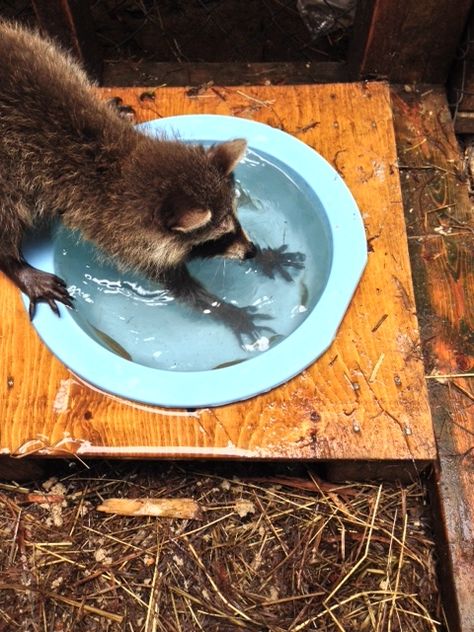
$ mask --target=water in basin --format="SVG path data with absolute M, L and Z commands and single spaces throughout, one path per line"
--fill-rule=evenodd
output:
M 98 260 L 95 247 L 61 226 L 56 232 L 54 243 L 55 272 L 67 282 L 75 307 L 72 316 L 82 328 L 101 345 L 128 360 L 154 368 L 178 371 L 198 371 L 222 368 L 249 359 L 279 343 L 300 325 L 317 302 L 327 282 L 332 258 L 331 238 L 322 206 L 316 194 L 299 176 L 277 160 L 262 153 L 249 152 L 236 170 L 239 219 L 252 240 L 262 248 L 285 246 L 284 253 L 301 253 L 305 256 L 303 268 L 284 268 L 291 276 L 291 282 L 276 272 L 274 278 L 269 278 L 256 260 L 240 262 L 220 258 L 192 261 L 187 267 L 214 295 L 240 306 L 254 306 L 259 313 L 271 316 L 266 322 L 275 332 L 262 331 L 258 340 L 244 340 L 242 345 L 230 330 L 207 313 L 198 312 L 175 300 L 170 292 L 141 275 L 119 272 L 113 264 Z

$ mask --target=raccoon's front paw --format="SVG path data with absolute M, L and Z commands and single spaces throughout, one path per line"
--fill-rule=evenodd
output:
M 279 275 L 287 281 L 292 281 L 292 277 L 288 270 L 291 269 L 296 270 L 300 270 L 304 268 L 305 254 L 300 252 L 287 252 L 287 245 L 285 244 L 275 249 L 271 248 L 257 248 L 257 253 L 254 260 L 260 271 L 266 276 L 272 279 Z
M 258 312 L 258 308 L 253 306 L 239 307 L 229 303 L 221 303 L 215 312 L 216 316 L 230 328 L 238 339 L 240 345 L 246 349 L 246 342 L 255 343 L 265 334 L 273 335 L 276 332 L 270 327 L 266 325 L 257 323 L 256 320 L 265 321 L 270 320 L 272 317 L 266 314 Z
M 59 316 L 59 310 L 56 301 L 59 301 L 69 307 L 73 307 L 72 299 L 67 290 L 65 282 L 60 278 L 55 275 L 29 267 L 25 267 L 20 273 L 21 281 L 21 289 L 30 298 L 29 311 L 30 320 L 33 320 L 36 312 L 36 307 L 39 302 L 46 302 L 57 316 Z

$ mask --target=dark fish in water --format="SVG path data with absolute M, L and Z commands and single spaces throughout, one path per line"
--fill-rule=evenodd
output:
M 88 324 L 97 336 L 104 344 L 107 348 L 116 354 L 125 359 L 129 361 L 133 361 L 132 356 L 116 341 L 107 334 L 97 328 L 88 321 L 87 320 Z
M 306 284 L 302 279 L 300 282 L 300 305 L 306 308 L 308 307 L 309 297 L 309 292 L 308 288 Z
M 225 362 L 214 367 L 212 370 L 222 369 L 236 365 L 244 361 L 246 358 L 237 359 Z M 273 334 L 269 339 L 269 348 L 279 343 L 286 338 L 285 336 L 280 334 Z
M 246 359 L 242 358 L 239 358 L 241 359 L 237 359 L 225 362 L 214 367 L 213 368 L 212 370 L 216 370 L 230 367 L 234 365 L 236 365 L 244 361 Z
M 286 336 L 279 334 L 275 334 L 269 338 L 269 347 L 272 347 L 276 345 L 286 338 L 284 337 Z

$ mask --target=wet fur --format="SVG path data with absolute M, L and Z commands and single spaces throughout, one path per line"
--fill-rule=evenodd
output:
M 250 254 L 253 247 L 239 225 L 233 209 L 233 178 L 221 165 L 227 158 L 223 149 L 207 151 L 200 147 L 191 147 L 177 141 L 151 139 L 139 133 L 96 96 L 94 88 L 76 61 L 49 40 L 10 23 L 0 22 L 0 267 L 33 301 L 46 300 L 54 310 L 54 300 L 68 301 L 53 294 L 64 292 L 57 287 L 48 298 L 46 290 L 37 289 L 42 279 L 48 285 L 45 272 L 34 274 L 21 256 L 21 244 L 24 232 L 42 218 L 60 216 L 64 224 L 79 231 L 123 267 L 136 269 L 171 286 L 177 282 L 191 286 L 178 289 L 177 295 L 189 296 L 197 286 L 182 267 L 192 252 L 206 242 L 217 244 L 229 228 L 237 245 L 237 252 L 227 254 L 241 258 Z M 205 226 L 189 231 L 176 230 L 174 226 L 186 206 L 212 210 L 212 217 Z

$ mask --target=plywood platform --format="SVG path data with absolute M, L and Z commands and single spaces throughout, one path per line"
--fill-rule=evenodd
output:
M 0 449 L 4 455 L 58 455 L 74 453 L 81 457 L 185 457 L 396 461 L 423 465 L 435 458 L 435 447 L 421 356 L 399 182 L 389 90 L 385 83 L 316 86 L 220 88 L 211 87 L 190 91 L 183 88 L 141 89 L 101 89 L 102 98 L 120 97 L 133 108 L 136 122 L 164 116 L 188 113 L 218 113 L 252 118 L 280 128 L 296 136 L 319 151 L 343 175 L 362 211 L 369 243 L 369 264 L 333 346 L 312 366 L 284 386 L 245 402 L 218 408 L 192 411 L 171 411 L 140 406 L 95 391 L 77 379 L 47 351 L 29 323 L 16 289 L 3 276 L 0 280 L 0 336 L 2 341 L 0 389 L 1 424 Z

